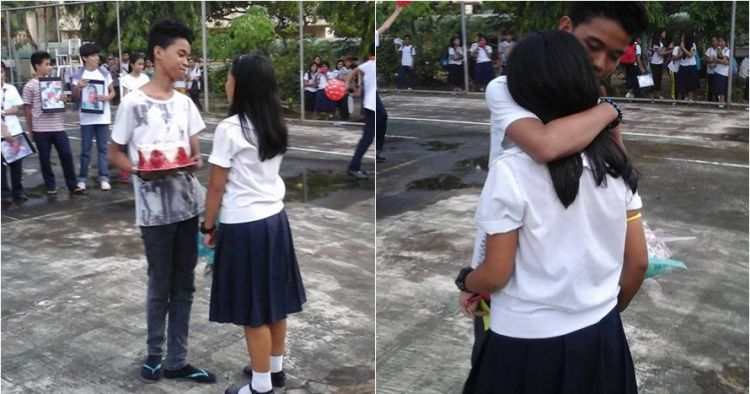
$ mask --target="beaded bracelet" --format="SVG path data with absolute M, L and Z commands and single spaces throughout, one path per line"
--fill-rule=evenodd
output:
M 615 120 L 614 120 L 606 126 L 607 129 L 611 129 L 619 125 L 622 120 L 623 116 L 623 114 L 618 104 L 614 101 L 608 98 L 604 97 L 598 99 L 598 104 L 605 102 L 613 106 L 613 108 L 617 111 L 618 115 Z

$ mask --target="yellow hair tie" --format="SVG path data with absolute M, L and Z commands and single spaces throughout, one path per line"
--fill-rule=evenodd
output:
M 627 218 L 627 222 L 630 222 L 634 220 L 642 218 L 641 217 L 641 213 L 639 213 L 635 215 Z

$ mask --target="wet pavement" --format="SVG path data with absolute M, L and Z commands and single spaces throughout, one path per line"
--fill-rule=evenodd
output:
M 698 106 L 625 103 L 623 135 L 627 147 L 642 175 L 639 191 L 644 203 L 643 216 L 648 225 L 664 238 L 676 259 L 684 261 L 688 268 L 648 280 L 622 317 L 635 363 L 639 393 L 748 393 L 748 107 L 727 110 Z M 417 94 L 409 91 L 382 95 L 389 116 L 388 133 L 384 149 L 385 163 L 378 163 L 377 194 L 377 385 L 379 393 L 459 393 L 467 376 L 473 335 L 470 321 L 461 315 L 456 302 L 458 293 L 453 282 L 458 269 L 470 263 L 474 232 L 473 213 L 486 175 L 489 146 L 489 116 L 482 95 Z
M 205 273 L 205 261 L 199 261 L 190 330 L 189 362 L 218 374 L 218 384 L 201 385 L 161 380 L 158 384 L 146 385 L 135 379 L 145 352 L 145 300 L 146 266 L 139 230 L 134 224 L 133 186 L 117 182 L 117 174 L 111 171 L 112 191 L 100 191 L 92 179 L 87 195 L 70 198 L 62 185 L 58 156 L 52 153 L 60 197 L 55 202 L 45 199 L 37 156 L 24 161 L 24 184 L 32 198 L 27 202 L 2 209 L 2 393 L 222 393 L 228 385 L 246 381 L 241 372 L 248 359 L 241 328 L 207 322 L 211 275 Z M 308 299 L 303 312 L 290 317 L 285 369 L 289 378 L 285 393 L 373 393 L 375 380 L 374 345 L 374 180 L 356 181 L 346 176 L 346 167 L 361 134 L 362 124 L 290 121 L 290 148 L 282 165 L 281 174 L 287 185 L 286 205 Z M 77 165 L 80 132 L 74 114 L 66 113 L 66 124 Z M 210 153 L 212 133 L 218 119 L 206 116 L 207 130 L 200 134 L 202 154 Z M 374 152 L 368 151 L 362 168 L 374 171 Z M 208 167 L 198 171 L 202 185 L 207 183 Z

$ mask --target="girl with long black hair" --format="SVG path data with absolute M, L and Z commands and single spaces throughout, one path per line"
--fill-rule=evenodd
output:
M 633 393 L 637 391 L 633 364 L 620 317 L 640 287 L 647 267 L 646 245 L 640 215 L 641 202 L 637 192 L 638 175 L 613 133 L 602 132 L 581 152 L 543 165 L 537 163 L 519 148 L 508 149 L 492 163 L 477 209 L 477 225 L 487 234 L 485 259 L 475 270 L 465 268 L 457 280 L 458 285 L 473 293 L 491 293 L 490 332 L 483 344 L 465 387 L 464 393 L 613 393 Z M 572 34 L 557 30 L 531 33 L 515 46 L 508 63 L 508 86 L 513 99 L 521 106 L 536 114 L 544 123 L 591 108 L 598 103 L 597 81 L 586 51 Z
M 287 315 L 301 310 L 306 298 L 293 245 L 291 232 L 284 206 L 285 185 L 278 173 L 282 158 L 288 147 L 288 131 L 284 119 L 273 65 L 267 58 L 257 54 L 244 54 L 233 61 L 226 83 L 227 97 L 230 103 L 229 116 L 217 125 L 211 154 L 208 161 L 212 164 L 206 202 L 205 220 L 201 225 L 205 245 L 216 248 L 209 317 L 210 321 L 242 325 L 244 329 L 251 366 L 245 368 L 245 373 L 251 376 L 251 384 L 236 391 L 243 394 L 273 392 L 273 386 L 284 385 L 283 357 L 285 346 Z M 217 217 L 221 225 L 218 231 L 214 224 Z
M 451 39 L 448 51 L 448 62 L 449 80 L 453 88 L 454 93 L 462 91 L 463 81 L 463 66 L 464 58 L 463 47 L 461 39 L 458 35 L 454 35 Z

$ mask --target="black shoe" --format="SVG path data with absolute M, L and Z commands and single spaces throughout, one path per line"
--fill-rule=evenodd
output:
M 357 171 L 349 170 L 347 171 L 348 175 L 349 175 L 359 180 L 368 179 L 368 176 L 361 171 L 359 170 Z
M 28 201 L 28 197 L 24 191 L 13 196 L 13 200 L 17 201 L 22 202 Z
M 225 390 L 224 394 L 238 394 L 242 388 L 246 386 L 246 385 L 233 385 Z M 250 385 L 250 390 L 251 394 L 273 394 L 275 390 L 271 389 L 270 391 L 264 392 L 262 393 L 255 390 L 254 390 L 250 384 L 248 384 L 249 387 Z
M 379 154 L 376 154 L 376 162 L 384 162 L 386 160 L 385 157 Z
M 274 387 L 285 387 L 286 376 L 283 370 L 279 372 L 271 373 L 271 382 Z M 248 379 L 252 379 L 252 375 L 253 373 L 252 369 L 250 365 L 246 365 L 243 369 L 243 372 Z
M 139 380 L 145 383 L 154 383 L 158 381 L 161 377 L 161 356 L 151 355 L 145 360 L 143 365 L 138 376 Z
M 187 363 L 185 366 L 177 370 L 172 370 L 164 369 L 164 378 L 171 379 L 201 383 L 215 383 L 216 379 L 215 375 L 205 370 L 196 368 Z
M 75 195 L 81 195 L 85 194 L 85 191 L 86 189 L 78 187 L 73 188 L 75 189 L 70 190 L 70 194 Z

